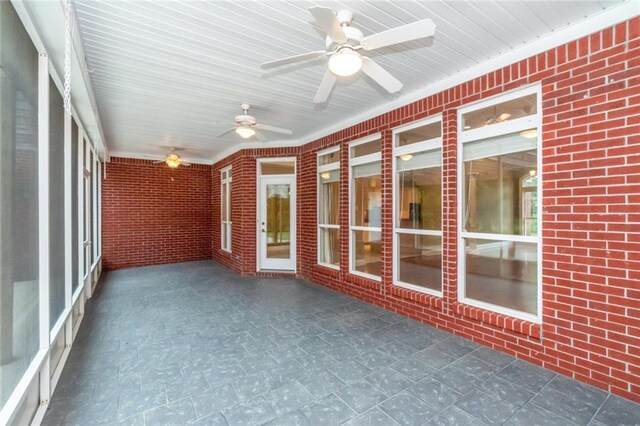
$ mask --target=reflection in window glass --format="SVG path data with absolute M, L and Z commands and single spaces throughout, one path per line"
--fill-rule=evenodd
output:
M 339 224 L 339 191 L 340 187 L 339 176 L 340 172 L 337 169 L 320 173 L 320 188 L 319 223 L 337 225 Z
M 380 172 L 380 162 L 376 162 L 360 166 L 353 167 L 354 172 L 352 201 L 353 211 L 353 220 L 352 225 L 358 226 L 381 227 L 382 182 Z
M 512 120 L 537 114 L 537 95 L 535 93 L 525 96 L 469 112 L 462 115 L 463 124 L 463 131 L 470 130 L 488 126 Z
M 436 291 L 441 291 L 442 250 L 441 248 L 442 240 L 442 236 L 432 236 L 402 233 L 398 233 L 398 266 L 399 270 L 398 277 L 399 281 L 415 285 Z
M 379 139 L 373 141 L 362 144 L 356 145 L 351 147 L 351 152 L 350 156 L 353 158 L 359 157 L 371 154 L 379 153 L 381 150 L 381 142 Z
M 1 116 L 0 151 L 0 267 L 0 407 L 4 406 L 12 392 L 33 360 L 39 348 L 39 286 L 38 153 L 38 54 L 11 3 L 3 0 L 0 4 L 0 105 Z
M 396 214 L 397 228 L 408 229 L 440 230 L 442 226 L 442 204 L 441 167 L 431 167 L 398 172 Z
M 489 126 L 480 135 L 482 139 L 473 138 L 473 133 L 468 133 L 462 142 L 462 176 L 458 176 L 462 183 L 460 219 L 461 230 L 459 244 L 463 269 L 461 300 L 493 305 L 496 311 L 528 319 L 532 316 L 538 319 L 540 286 L 538 274 L 538 199 L 539 193 L 538 152 L 539 146 L 537 124 L 540 120 L 537 108 L 537 92 L 520 97 L 478 109 L 461 115 L 466 129 Z M 523 117 L 530 118 L 507 126 L 489 127 L 495 124 Z M 504 129 L 509 129 L 513 133 L 503 134 Z
M 350 147 L 350 218 L 350 272 L 363 274 L 377 278 L 381 276 L 381 235 L 382 213 L 382 192 L 380 139 L 362 144 L 355 144 Z M 358 162 L 367 161 L 358 165 Z
M 536 150 L 519 152 L 468 161 L 464 162 L 464 231 L 471 232 L 513 235 L 524 235 L 533 236 L 537 235 L 537 190 L 536 179 L 531 180 L 522 179 L 536 174 L 537 162 Z
M 376 231 L 353 231 L 353 257 L 354 261 L 353 270 L 370 275 L 377 276 L 381 276 L 381 233 Z
M 465 279 L 466 297 L 476 300 L 535 315 L 537 311 L 537 243 L 531 243 L 470 239 L 465 239 L 465 262 L 466 270 Z
M 441 292 L 442 262 L 442 178 L 441 174 L 442 154 L 438 139 L 441 135 L 442 122 L 438 120 L 415 128 L 397 133 L 395 137 L 396 145 L 394 149 L 395 168 L 394 207 L 395 224 L 394 235 L 396 247 L 393 254 L 394 262 L 394 282 L 399 285 L 408 284 L 413 289 Z M 403 147 L 399 153 L 395 152 L 398 147 Z M 430 141 L 427 145 L 418 143 Z M 425 151 L 425 146 L 433 147 Z
M 441 137 L 441 130 L 442 126 L 440 121 L 432 123 L 409 130 L 401 132 L 396 139 L 396 146 L 403 146 L 415 143 L 437 138 Z
M 339 229 L 335 228 L 329 228 L 319 227 L 319 261 L 324 264 L 339 266 L 340 262 L 339 239 Z
M 329 164 L 334 163 L 339 163 L 340 159 L 340 151 L 338 150 L 327 154 L 319 156 L 318 165 L 321 165 L 320 166 Z
M 340 150 L 335 151 L 318 156 L 318 167 L 322 167 L 318 172 L 318 263 L 326 265 L 331 265 L 338 268 L 340 263 L 339 238 L 340 232 L 339 226 L 340 214 L 339 204 L 340 192 Z

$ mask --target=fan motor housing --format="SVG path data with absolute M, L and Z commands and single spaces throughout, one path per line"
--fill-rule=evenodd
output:
M 251 126 L 256 124 L 256 120 L 254 116 L 244 114 L 234 117 L 237 124 L 245 125 L 249 125 Z
M 347 46 L 356 47 L 360 46 L 362 40 L 364 36 L 362 32 L 358 29 L 353 27 L 347 26 L 343 26 L 342 28 L 347 38 L 346 42 L 341 44 L 334 41 L 328 36 L 325 38 L 326 50 L 330 52 L 342 46 Z

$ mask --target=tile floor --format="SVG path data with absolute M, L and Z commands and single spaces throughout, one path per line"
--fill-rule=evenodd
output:
M 501 425 L 640 425 L 640 405 L 631 402 L 490 349 L 301 280 L 242 278 L 213 262 L 205 261 L 118 271 L 105 274 L 94 298 L 89 302 L 86 315 L 43 424 L 52 425 L 128 424 L 133 425 L 197 424 L 202 425 Z

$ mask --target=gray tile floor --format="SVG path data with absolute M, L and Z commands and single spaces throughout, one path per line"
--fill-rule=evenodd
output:
M 118 271 L 106 274 L 92 300 L 43 424 L 52 425 L 128 424 L 133 425 L 195 424 L 206 425 L 500 425 L 640 425 L 640 404 L 636 404 L 514 358 L 359 301 L 300 280 L 247 278 L 238 276 L 213 262 L 205 261 Z

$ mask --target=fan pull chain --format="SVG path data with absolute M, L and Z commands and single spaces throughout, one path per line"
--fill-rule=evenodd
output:
M 71 114 L 71 42 L 73 38 L 74 27 L 72 7 L 71 6 L 71 0 L 65 0 L 65 44 L 64 75 L 63 101 L 64 107 L 67 113 Z

